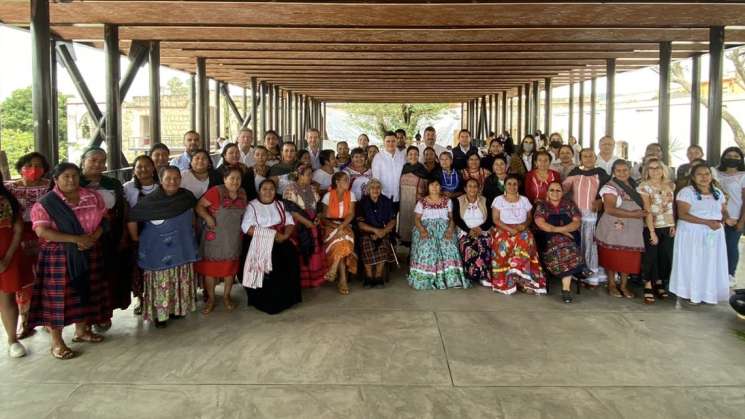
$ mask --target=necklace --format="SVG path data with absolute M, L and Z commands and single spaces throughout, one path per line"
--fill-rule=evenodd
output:
M 442 171 L 442 183 L 445 190 L 451 192 L 456 190 L 459 182 L 458 176 L 456 170 L 451 169 L 450 174 L 447 174 L 445 170 Z

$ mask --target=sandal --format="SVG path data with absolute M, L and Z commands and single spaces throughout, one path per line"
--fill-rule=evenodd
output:
M 623 297 L 630 299 L 636 298 L 635 297 L 634 293 L 626 289 L 621 289 L 621 293 Z
M 667 292 L 664 287 L 664 284 L 660 281 L 654 284 L 657 292 L 657 298 L 663 300 L 669 297 L 668 293 Z
M 347 284 L 342 284 L 340 281 L 337 285 L 338 292 L 342 295 L 348 295 L 350 292 Z
M 214 309 L 214 303 L 211 303 L 209 302 L 203 307 L 202 312 L 203 315 L 207 315 L 211 313 Z
M 133 311 L 134 315 L 138 315 L 138 316 L 142 315 L 143 311 L 143 309 L 141 301 L 138 299 L 135 306 L 134 305 Z
M 91 332 L 87 332 L 82 335 L 75 335 L 72 339 L 73 342 L 78 343 L 82 342 L 91 343 L 99 343 L 103 342 L 104 338 L 103 336 Z
M 224 305 L 226 309 L 226 310 L 230 311 L 234 310 L 235 306 L 231 299 L 229 298 L 225 298 L 224 301 Z
M 572 303 L 573 299 L 570 290 L 562 290 L 561 293 L 562 299 L 564 303 Z
M 654 295 L 653 290 L 652 288 L 644 288 L 644 293 L 643 300 L 644 304 L 653 304 L 655 303 L 655 299 Z
M 59 347 L 52 347 L 50 351 L 52 356 L 56 359 L 61 360 L 68 360 L 73 358 L 78 354 L 66 346 L 61 346 Z
M 325 276 L 324 276 L 327 282 L 335 282 L 336 280 L 336 274 L 333 273 L 329 271 L 330 272 L 327 272 Z
M 619 298 L 623 298 L 625 296 L 614 286 L 609 286 L 608 288 L 608 292 L 611 296 Z
M 22 340 L 32 336 L 36 333 L 36 330 L 32 328 L 26 328 L 24 327 L 21 331 L 17 333 L 17 336 L 18 340 Z

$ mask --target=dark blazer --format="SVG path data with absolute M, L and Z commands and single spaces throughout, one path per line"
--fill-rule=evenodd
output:
M 456 145 L 452 150 L 453 162 L 453 168 L 459 171 L 465 169 L 467 164 L 466 153 L 461 150 L 460 145 Z M 472 144 L 468 152 L 478 152 L 478 148 Z

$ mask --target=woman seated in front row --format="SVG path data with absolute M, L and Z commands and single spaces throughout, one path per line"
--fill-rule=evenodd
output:
M 538 201 L 534 215 L 534 221 L 537 228 L 536 237 L 541 254 L 544 266 L 550 274 L 562 279 L 562 298 L 565 303 L 572 303 L 571 288 L 572 277 L 579 278 L 592 274 L 585 265 L 580 246 L 581 213 L 573 201 L 563 198 L 564 194 L 562 185 L 558 180 L 549 184 L 546 200 Z
M 258 198 L 251 201 L 246 208 L 241 225 L 242 231 L 252 237 L 243 269 L 243 283 L 248 299 L 248 304 L 268 314 L 276 314 L 302 301 L 298 257 L 294 245 L 289 240 L 295 227 L 293 218 L 276 195 L 276 186 L 272 179 L 264 179 L 259 186 Z
M 356 198 L 350 189 L 350 179 L 346 172 L 337 172 L 332 177 L 330 189 L 323 197 L 321 202 L 324 206 L 322 224 L 324 228 L 324 245 L 329 269 L 326 275 L 327 281 L 332 282 L 338 279 L 337 288 L 340 294 L 349 295 L 348 278 L 348 273 L 356 274 L 357 268 L 357 257 L 355 253 L 354 234 L 350 225 L 354 219 Z
M 505 193 L 495 198 L 492 204 L 492 217 L 495 227 L 492 234 L 492 246 L 494 253 L 493 259 L 492 282 L 492 290 L 505 294 L 512 294 L 519 289 L 529 294 L 546 294 L 545 279 L 539 260 L 533 235 L 529 229 L 532 206 L 526 197 L 519 194 L 519 178 L 515 175 L 509 175 L 505 181 Z
M 479 182 L 473 178 L 469 178 L 465 184 L 465 194 L 453 199 L 453 217 L 458 230 L 458 242 L 463 261 L 466 278 L 487 287 L 491 287 L 491 268 L 492 258 L 491 239 L 489 233 L 492 223 L 487 204 L 486 198 L 479 193 Z
M 384 287 L 383 277 L 385 264 L 395 262 L 395 257 L 390 236 L 396 225 L 396 216 L 392 201 L 382 194 L 382 183 L 376 179 L 372 179 L 367 184 L 368 195 L 364 196 L 358 204 L 357 222 L 360 233 L 361 258 L 364 265 L 366 276 L 364 282 L 365 288 L 376 287 Z
M 441 187 L 438 179 L 430 179 L 427 186 L 428 195 L 418 201 L 415 207 L 415 225 L 412 235 L 412 243 L 408 281 L 411 287 L 419 290 L 457 288 L 468 288 L 472 286 L 465 278 L 455 235 L 455 227 L 452 220 L 452 201 L 441 193 Z

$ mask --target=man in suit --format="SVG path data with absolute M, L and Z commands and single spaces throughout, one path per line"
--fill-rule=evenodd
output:
M 471 144 L 471 135 L 470 131 L 466 129 L 462 129 L 458 135 L 458 145 L 452 149 L 453 161 L 453 168 L 460 171 L 466 167 L 467 163 L 467 154 L 472 151 L 478 152 L 478 148 Z

